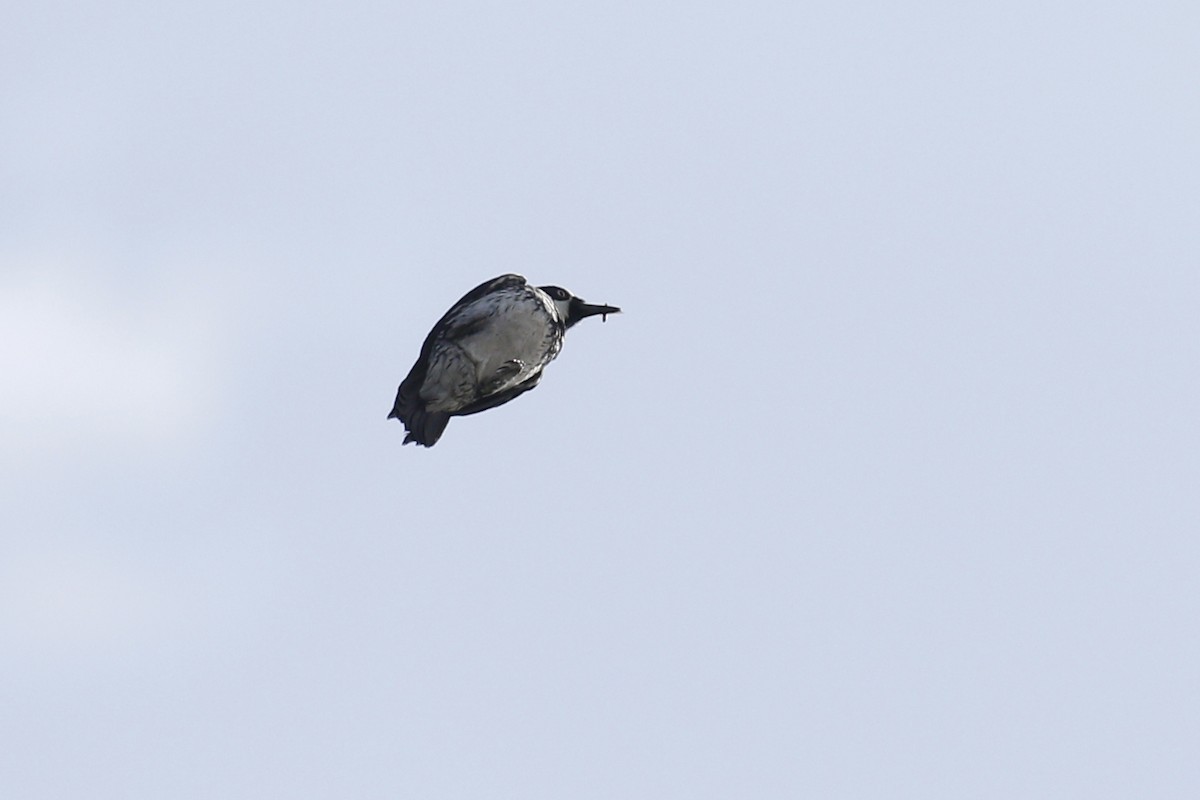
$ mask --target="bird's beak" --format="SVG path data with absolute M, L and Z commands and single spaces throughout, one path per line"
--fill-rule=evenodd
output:
M 577 321 L 591 316 L 598 315 L 602 315 L 602 321 L 606 321 L 606 315 L 620 313 L 621 309 L 617 307 L 602 304 L 598 305 L 579 301 L 572 310 L 572 317 Z

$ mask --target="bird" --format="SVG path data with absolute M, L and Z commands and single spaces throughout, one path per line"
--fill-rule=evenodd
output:
M 466 294 L 446 312 L 427 335 L 415 364 L 401 383 L 388 419 L 397 418 L 407 429 L 403 445 L 412 442 L 430 448 L 440 439 L 451 417 L 469 415 L 501 406 L 537 386 L 547 365 L 559 355 L 566 330 L 588 317 L 600 315 L 603 321 L 622 310 L 606 304 L 589 304 L 559 286 L 531 286 L 522 275 L 506 274 L 485 282 Z

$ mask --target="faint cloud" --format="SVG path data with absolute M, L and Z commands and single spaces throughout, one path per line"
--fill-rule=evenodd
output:
M 29 269 L 26 262 L 23 269 L 0 268 L 0 434 L 9 452 L 20 456 L 22 465 L 32 458 L 61 455 L 102 445 L 114 449 L 171 447 L 202 430 L 215 411 L 223 337 L 217 337 L 219 310 L 207 294 L 175 287 L 133 300 L 104 291 L 81 270 L 54 266 Z

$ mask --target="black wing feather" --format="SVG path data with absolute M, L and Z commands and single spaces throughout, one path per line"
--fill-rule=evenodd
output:
M 454 412 L 454 416 L 464 416 L 477 413 L 497 407 L 536 387 L 542 376 L 543 372 L 539 371 L 521 383 L 501 392 L 486 396 L 467 406 Z

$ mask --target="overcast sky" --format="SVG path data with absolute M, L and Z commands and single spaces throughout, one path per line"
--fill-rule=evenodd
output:
M 1200 320 L 1200 7 L 1194 2 L 786 2 L 84 3 L 47 0 L 0 11 L 0 796 L 7 798 L 922 798 L 1200 797 Z M 384 419 L 429 327 L 467 289 L 508 271 L 626 311 L 577 325 L 537 390 L 502 408 L 452 422 L 435 449 L 402 448 L 403 426 Z

